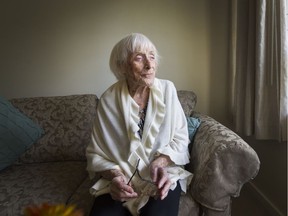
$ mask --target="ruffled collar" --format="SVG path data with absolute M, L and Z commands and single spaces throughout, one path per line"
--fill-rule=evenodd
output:
M 150 163 L 150 154 L 152 150 L 155 140 L 158 134 L 165 115 L 165 108 L 164 97 L 161 90 L 162 87 L 160 82 L 156 77 L 153 84 L 150 88 L 150 92 L 144 127 L 142 137 L 140 140 L 138 132 L 139 128 L 138 124 L 139 122 L 139 106 L 129 94 L 128 87 L 126 81 L 123 83 L 120 94 L 121 101 L 120 102 L 128 135 L 130 142 L 130 148 L 128 156 L 128 162 L 134 167 L 140 157 L 143 161 L 142 166 L 148 166 Z M 141 163 L 139 167 L 141 170 Z

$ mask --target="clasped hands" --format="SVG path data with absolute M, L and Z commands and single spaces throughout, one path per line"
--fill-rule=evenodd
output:
M 172 184 L 169 178 L 166 170 L 165 167 L 169 165 L 171 162 L 170 158 L 168 156 L 162 155 L 164 156 L 160 156 L 153 161 L 150 165 L 150 175 L 152 180 L 156 185 L 158 189 L 157 196 L 162 200 L 167 196 L 171 185 Z M 127 184 L 128 180 L 124 174 L 120 174 L 112 179 L 110 187 L 110 191 L 111 197 L 115 200 L 121 201 L 121 202 L 129 200 L 129 199 L 138 197 L 138 195 L 134 190 L 131 183 Z

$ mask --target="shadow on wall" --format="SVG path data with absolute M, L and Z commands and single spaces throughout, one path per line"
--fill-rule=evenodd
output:
M 220 1 L 209 1 L 209 11 L 208 9 L 210 15 L 209 20 L 209 31 L 210 62 L 210 88 L 209 95 L 210 93 L 209 104 L 210 104 L 209 111 L 210 115 L 223 124 L 229 127 L 229 118 L 228 114 L 229 102 L 229 90 L 228 92 L 229 84 L 228 56 L 229 50 L 229 14 L 230 4 L 228 0 L 224 0 Z M 219 103 L 219 101 L 224 101 L 224 103 Z

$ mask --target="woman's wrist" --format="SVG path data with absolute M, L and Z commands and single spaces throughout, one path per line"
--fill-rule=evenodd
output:
M 125 176 L 121 170 L 115 169 L 110 169 L 112 170 L 108 170 L 100 172 L 100 175 L 104 178 L 108 180 L 112 181 L 113 178 L 120 176 Z
M 173 165 L 173 163 L 169 156 L 161 154 L 155 158 L 153 162 L 152 160 L 151 166 L 163 167 L 164 168 L 171 165 L 172 163 Z

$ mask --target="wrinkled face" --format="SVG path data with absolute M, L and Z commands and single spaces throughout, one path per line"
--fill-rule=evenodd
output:
M 148 87 L 152 85 L 154 81 L 156 70 L 156 64 L 155 55 L 154 51 L 150 51 L 142 52 L 138 51 L 140 52 L 135 52 L 130 56 L 129 67 L 128 65 L 129 71 L 126 77 L 129 83 L 133 83 L 135 85 L 144 86 L 148 86 Z

